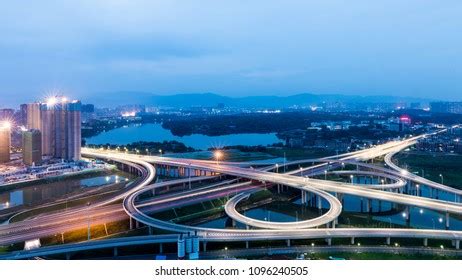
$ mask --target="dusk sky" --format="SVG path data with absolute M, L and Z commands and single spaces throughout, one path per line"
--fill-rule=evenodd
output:
M 231 96 L 258 95 L 286 95 L 309 92 L 319 94 L 332 93 L 370 95 L 393 95 L 462 100 L 462 1 L 389 0 L 385 1 L 358 0 L 278 1 L 218 1 L 214 0 L 182 1 L 87 0 L 77 1 L 2 1 L 0 8 L 0 107 L 38 99 L 55 90 L 61 90 L 70 96 L 84 99 L 91 95 L 121 91 L 139 91 L 165 94 L 209 92 Z

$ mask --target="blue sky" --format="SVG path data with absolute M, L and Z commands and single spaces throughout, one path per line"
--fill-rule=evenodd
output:
M 74 97 L 85 98 L 92 95 L 126 90 L 167 94 L 201 92 L 211 92 L 231 96 L 256 95 L 287 95 L 305 92 L 371 95 L 395 95 L 462 100 L 462 0 L 435 1 L 415 0 L 399 1 L 341 0 L 297 1 L 214 1 L 210 0 L 186 1 L 87 0 L 77 1 L 23 1 L 19 0 L 0 3 L 0 94 L 3 105 L 35 100 L 54 90 L 61 90 Z

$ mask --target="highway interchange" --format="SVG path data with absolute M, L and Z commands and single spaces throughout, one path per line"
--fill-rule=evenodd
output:
M 121 238 L 51 246 L 29 251 L 22 251 L 1 255 L 0 258 L 17 259 L 58 254 L 102 248 L 113 248 L 130 245 L 129 240 L 134 244 L 172 242 L 178 239 L 178 233 L 196 233 L 202 242 L 233 242 L 263 240 L 289 240 L 324 238 L 330 246 L 332 238 L 351 238 L 353 244 L 355 238 L 385 238 L 388 245 L 391 238 L 420 238 L 426 246 L 428 239 L 440 239 L 453 241 L 454 246 L 459 249 L 462 231 L 430 229 L 390 228 L 336 228 L 338 218 L 342 211 L 342 195 L 349 195 L 366 199 L 369 205 L 371 200 L 385 201 L 403 205 L 408 212 L 410 207 L 419 207 L 444 213 L 448 224 L 450 214 L 460 215 L 462 211 L 460 200 L 461 190 L 431 181 L 404 170 L 392 162 L 392 157 L 397 153 L 413 145 L 420 139 L 430 135 L 422 135 L 398 141 L 393 141 L 367 149 L 333 157 L 302 160 L 275 165 L 264 164 L 257 162 L 224 162 L 155 156 L 142 156 L 105 150 L 83 149 L 84 156 L 117 162 L 134 167 L 140 176 L 136 183 L 109 198 L 97 202 L 89 206 L 74 207 L 65 211 L 57 211 L 29 219 L 0 226 L 0 245 L 7 245 L 87 227 L 87 213 L 91 213 L 92 224 L 101 224 L 130 218 L 130 222 L 140 223 L 148 227 L 166 230 L 173 233 L 168 235 L 151 235 L 131 238 Z M 312 219 L 293 222 L 269 222 L 250 218 L 237 211 L 237 205 L 248 198 L 250 194 L 262 188 L 273 186 L 282 186 L 300 190 L 303 204 L 310 199 L 316 200 L 316 206 L 328 205 L 327 211 Z M 151 213 L 231 195 L 224 208 L 225 213 L 236 222 L 246 225 L 247 229 L 209 228 L 184 225 L 153 218 Z M 405 188 L 414 187 L 418 184 L 455 195 L 453 202 L 403 193 Z M 373 177 L 382 180 L 381 184 L 361 184 L 354 182 L 343 182 L 326 180 L 328 175 Z M 182 178 L 155 183 L 157 169 L 166 167 L 184 170 Z M 183 191 L 158 195 L 156 191 L 172 186 L 190 186 Z M 367 162 L 383 155 L 387 168 Z M 293 167 L 289 172 L 278 172 L 283 168 Z M 147 199 L 140 198 L 147 193 L 155 195 Z M 354 170 L 344 170 L 344 166 L 355 166 Z M 193 183 L 200 183 L 198 187 L 190 188 Z M 445 133 L 444 129 L 435 133 Z

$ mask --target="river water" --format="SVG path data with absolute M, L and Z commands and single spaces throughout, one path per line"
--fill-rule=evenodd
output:
M 124 145 L 139 141 L 148 141 L 157 142 L 170 141 L 174 140 L 183 143 L 187 146 L 197 149 L 205 150 L 209 148 L 219 148 L 224 146 L 239 145 L 245 145 L 249 146 L 262 145 L 264 146 L 280 142 L 275 133 L 262 134 L 254 133 L 234 134 L 218 136 L 211 136 L 196 134 L 181 137 L 173 135 L 169 130 L 162 128 L 161 124 L 156 123 L 154 124 L 133 125 L 119 128 L 101 133 L 93 137 L 87 138 L 87 144 L 107 144 Z

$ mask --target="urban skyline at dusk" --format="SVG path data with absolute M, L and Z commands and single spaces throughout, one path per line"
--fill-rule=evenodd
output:
M 6 279 L 74 280 L 96 275 L 111 279 L 199 279 L 203 280 L 280 279 L 365 279 L 377 278 L 434 280 L 458 275 L 462 258 L 462 36 L 462 1 L 279 0 L 231 1 L 195 0 L 45 0 L 36 2 L 12 1 L 0 4 L 0 275 Z

